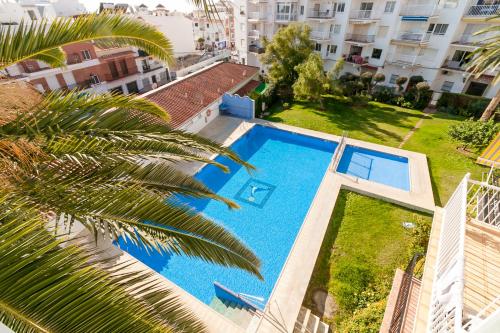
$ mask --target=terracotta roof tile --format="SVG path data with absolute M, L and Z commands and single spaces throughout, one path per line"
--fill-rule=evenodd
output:
M 168 85 L 150 94 L 146 94 L 146 98 L 162 106 L 171 115 L 171 127 L 177 128 L 194 116 L 223 95 L 224 93 L 232 90 L 244 81 L 252 77 L 258 72 L 258 68 L 249 66 L 231 63 L 221 63 L 191 76 Z
M 252 91 L 260 85 L 260 82 L 255 80 L 251 80 L 251 81 L 246 84 L 246 85 L 239 89 L 236 93 L 237 94 L 240 96 L 244 96 L 251 92 Z

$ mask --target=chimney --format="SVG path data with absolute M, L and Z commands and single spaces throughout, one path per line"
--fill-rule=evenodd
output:
M 245 69 L 243 72 L 243 73 L 244 78 L 247 74 L 247 72 Z

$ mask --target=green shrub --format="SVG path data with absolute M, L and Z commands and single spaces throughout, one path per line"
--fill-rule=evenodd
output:
M 389 103 L 393 100 L 395 96 L 392 88 L 384 86 L 380 86 L 375 88 L 373 93 L 372 95 L 374 100 L 380 102 L 385 103 Z
M 413 103 L 409 101 L 406 100 L 404 96 L 399 96 L 395 98 L 394 97 L 393 102 L 394 104 L 399 106 L 402 107 L 407 108 L 411 108 L 413 107 Z
M 359 263 L 353 262 L 339 262 L 332 271 L 332 276 L 336 283 L 334 287 L 337 303 L 344 309 L 348 311 L 353 311 L 358 308 L 359 302 L 359 297 L 368 287 L 374 278 L 373 274 L 370 268 Z
M 357 311 L 351 316 L 345 319 L 340 325 L 338 332 L 360 333 L 378 333 L 381 325 L 384 314 L 386 304 L 385 300 L 384 300 L 373 303 L 366 307 Z
M 475 96 L 464 94 L 459 94 L 443 92 L 442 95 L 438 101 L 437 107 L 439 111 L 446 112 L 452 114 L 461 115 L 467 117 L 472 117 L 479 118 L 486 107 L 489 104 L 490 100 L 479 96 Z
M 486 147 L 496 134 L 498 133 L 499 125 L 492 120 L 485 122 L 469 119 L 454 125 L 450 126 L 448 133 L 452 139 L 462 143 L 464 147 L 477 149 L 478 150 Z
M 290 103 L 286 102 L 284 103 L 283 104 L 283 109 L 286 110 L 290 108 Z

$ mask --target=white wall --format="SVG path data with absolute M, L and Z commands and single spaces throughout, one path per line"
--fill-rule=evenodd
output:
M 201 112 L 188 121 L 179 128 L 192 133 L 197 133 L 216 118 L 219 116 L 219 106 L 222 101 L 222 98 L 220 98 L 211 104 Z M 210 115 L 206 114 L 209 109 L 210 111 Z
M 168 37 L 172 43 L 175 55 L 178 56 L 196 52 L 195 47 L 195 40 L 192 26 L 192 22 L 190 19 L 180 15 L 168 16 L 138 15 L 147 22 L 153 25 Z

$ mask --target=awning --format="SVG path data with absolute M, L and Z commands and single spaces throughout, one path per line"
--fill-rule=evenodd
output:
M 404 21 L 414 21 L 427 22 L 429 18 L 428 16 L 402 16 L 401 20 Z
M 490 166 L 500 167 L 500 132 L 499 132 L 494 139 L 484 151 L 479 158 L 478 158 L 476 162 L 483 165 Z

